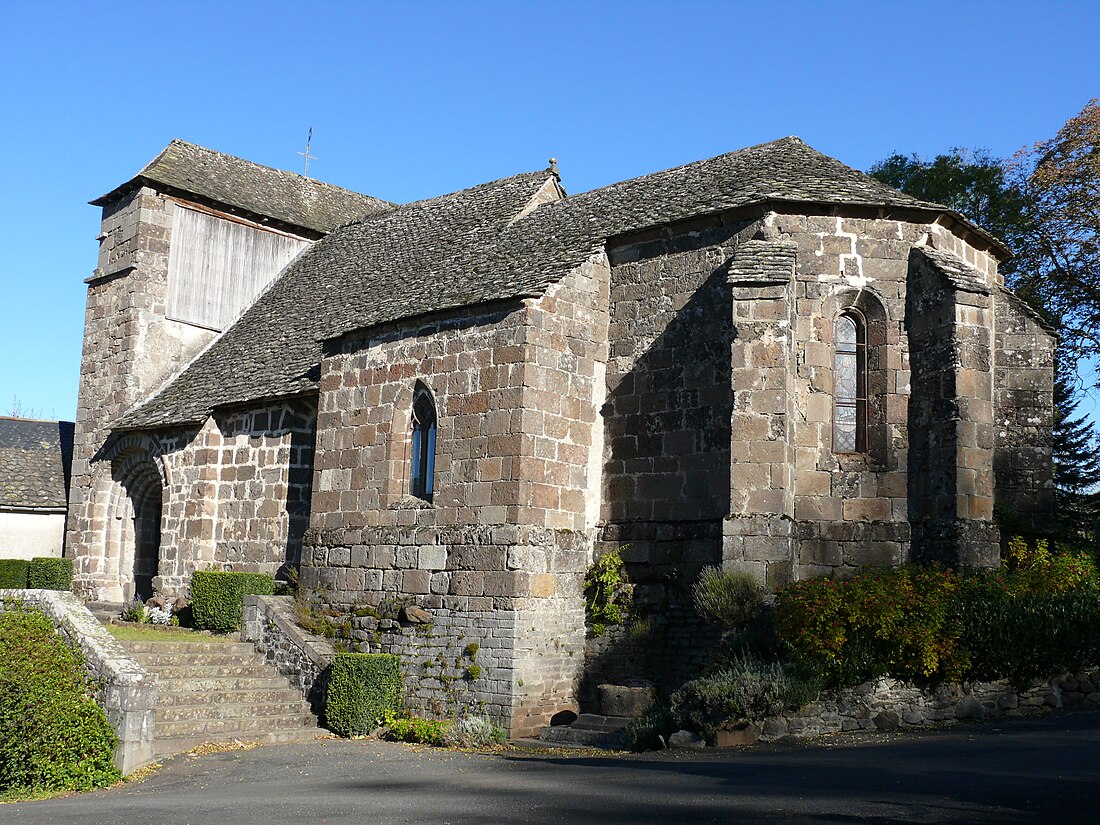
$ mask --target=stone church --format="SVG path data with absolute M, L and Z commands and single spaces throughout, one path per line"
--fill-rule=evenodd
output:
M 766 585 L 913 559 L 986 566 L 999 558 L 995 503 L 1040 520 L 1051 510 L 1052 333 L 1003 284 L 996 267 L 1011 254 L 996 238 L 948 208 L 901 194 L 790 137 L 568 197 L 555 167 L 400 206 L 175 140 L 133 178 L 92 203 L 104 209 L 98 267 L 89 279 L 67 545 L 76 562 L 75 589 L 87 598 L 117 602 L 158 592 L 183 594 L 195 569 L 297 572 L 311 598 L 350 615 L 362 648 L 402 653 L 411 706 L 437 711 L 454 698 L 455 669 L 476 643 L 478 676 L 463 683 L 464 697 L 521 735 L 575 704 L 585 668 L 584 570 L 603 549 L 621 546 L 640 601 L 667 606 L 705 563 L 750 572 Z M 385 618 L 389 607 L 414 604 L 431 615 L 430 631 Z

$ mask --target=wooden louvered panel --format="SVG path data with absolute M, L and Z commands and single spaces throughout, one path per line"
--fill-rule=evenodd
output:
M 166 312 L 169 318 L 221 331 L 244 310 L 290 260 L 308 245 L 308 241 L 221 218 L 176 204 L 173 219 Z

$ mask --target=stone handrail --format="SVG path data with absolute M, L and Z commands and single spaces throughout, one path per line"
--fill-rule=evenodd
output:
M 323 717 L 327 676 L 336 651 L 328 640 L 305 631 L 298 623 L 294 599 L 287 596 L 245 595 L 243 611 L 242 639 L 251 642 L 281 674 L 287 677 L 295 688 L 299 689 L 319 717 Z
M 114 763 L 125 775 L 154 761 L 155 718 L 157 699 L 155 677 L 142 669 L 74 594 L 49 590 L 31 589 L 22 590 L 0 589 L 0 611 L 6 602 L 18 602 L 39 609 L 49 617 L 69 644 L 83 653 L 86 673 L 93 683 L 95 700 L 102 709 L 119 739 L 114 755 Z

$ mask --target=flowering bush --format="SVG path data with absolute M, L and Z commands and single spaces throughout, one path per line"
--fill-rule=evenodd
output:
M 957 678 L 967 669 L 967 657 L 956 645 L 960 631 L 948 605 L 961 584 L 956 572 L 908 565 L 894 570 L 869 571 L 845 580 L 817 579 L 795 583 L 780 593 L 775 616 L 776 635 L 830 685 L 855 684 L 887 673 L 904 678 Z

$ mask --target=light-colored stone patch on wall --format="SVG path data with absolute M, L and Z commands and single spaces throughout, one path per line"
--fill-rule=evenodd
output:
M 30 559 L 34 557 L 61 556 L 65 530 L 65 513 L 57 513 L 26 511 L 2 511 L 0 515 L 0 558 L 9 559 Z

